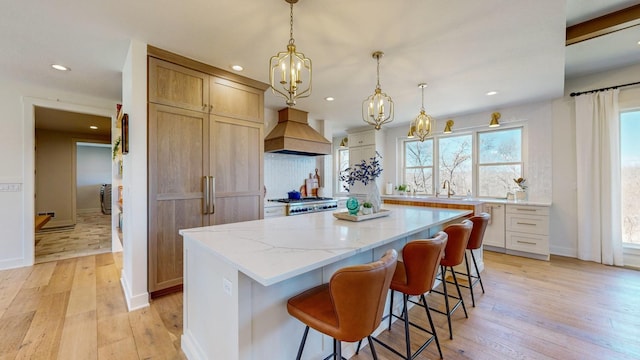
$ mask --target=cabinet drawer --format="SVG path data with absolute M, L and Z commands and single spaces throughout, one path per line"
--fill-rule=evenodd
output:
M 264 210 L 264 218 L 275 217 L 281 216 L 285 216 L 285 208 L 284 206 L 280 206 L 278 207 L 265 207 Z
M 508 249 L 545 255 L 549 255 L 549 243 L 548 236 L 544 235 L 522 233 L 507 231 L 506 234 L 506 244 Z
M 348 135 L 348 143 L 349 147 L 356 146 L 371 145 L 375 145 L 375 133 L 372 131 L 364 131 L 366 132 L 361 132 Z
M 507 214 L 517 214 L 536 215 L 540 215 L 549 216 L 549 207 L 544 206 L 522 205 L 507 205 L 506 210 Z
M 507 214 L 506 221 L 506 230 L 510 231 L 514 231 L 526 233 L 531 234 L 548 235 L 549 222 L 549 218 L 546 216 L 522 215 Z

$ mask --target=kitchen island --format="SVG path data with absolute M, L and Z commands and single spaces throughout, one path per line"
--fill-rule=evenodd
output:
M 443 209 L 407 206 L 384 205 L 391 212 L 389 216 L 360 222 L 354 222 L 335 219 L 331 211 L 190 229 L 179 231 L 184 239 L 184 329 L 182 339 L 182 350 L 189 359 L 294 359 L 305 326 L 288 315 L 286 308 L 287 299 L 309 288 L 327 282 L 336 270 L 345 266 L 370 262 L 380 257 L 389 248 L 400 250 L 408 240 L 429 237 L 450 222 L 457 222 L 472 212 L 467 210 Z M 321 359 L 331 352 L 332 340 L 311 330 L 305 348 L 303 359 Z M 344 355 L 353 354 L 353 344 L 343 344 Z

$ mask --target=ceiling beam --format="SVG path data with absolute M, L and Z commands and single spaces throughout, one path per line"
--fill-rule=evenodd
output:
M 640 25 L 640 4 L 639 4 L 608 14 L 571 26 L 566 29 L 566 46 L 611 33 L 631 27 Z

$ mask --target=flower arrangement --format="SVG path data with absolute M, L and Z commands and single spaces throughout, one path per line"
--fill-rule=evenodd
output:
M 383 169 L 381 168 L 380 159 L 382 158 L 378 152 L 376 152 L 375 156 L 371 158 L 369 162 L 362 160 L 360 164 L 355 164 L 341 172 L 340 175 L 339 180 L 348 184 L 348 186 L 352 186 L 357 182 L 361 182 L 365 185 L 379 177 Z M 345 190 L 349 191 L 349 187 L 345 186 Z
M 526 179 L 520 177 L 516 179 L 513 179 L 514 181 L 518 186 L 521 190 L 526 190 L 527 187 L 525 183 L 526 183 Z

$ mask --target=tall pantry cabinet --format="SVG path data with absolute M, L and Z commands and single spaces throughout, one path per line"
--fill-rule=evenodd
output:
M 263 182 L 264 92 L 268 85 L 149 46 L 148 53 L 148 150 L 149 177 L 148 182 L 149 230 L 148 289 L 153 297 L 181 289 L 182 283 L 183 257 L 182 238 L 178 233 L 179 229 L 259 219 L 263 211 Z

